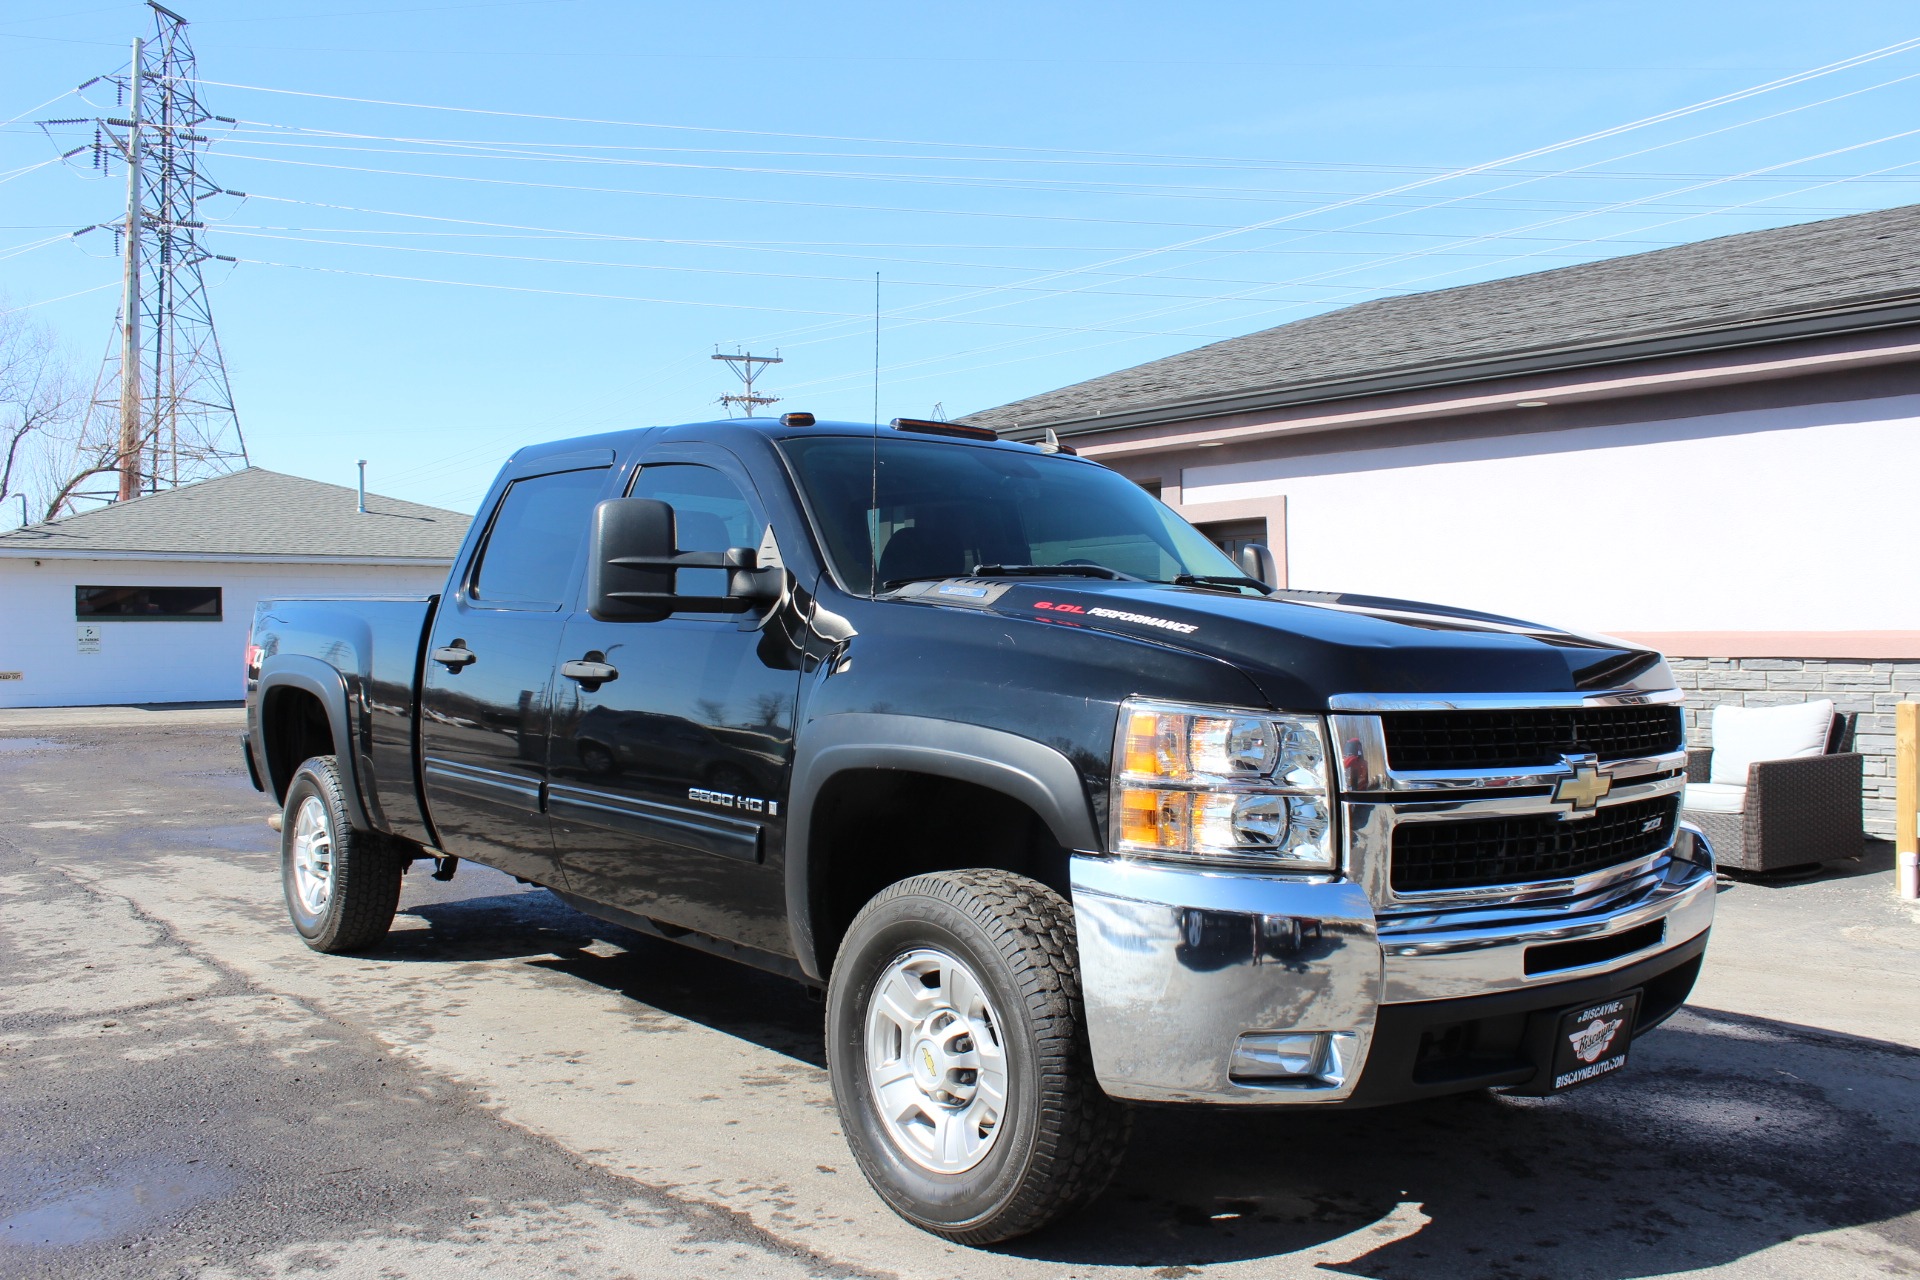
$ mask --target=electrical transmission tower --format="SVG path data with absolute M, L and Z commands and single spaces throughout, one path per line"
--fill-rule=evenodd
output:
M 772 357 L 757 356 L 745 353 L 725 354 L 716 353 L 710 358 L 727 362 L 743 383 L 743 392 L 721 395 L 716 402 L 727 406 L 730 417 L 735 405 L 743 406 L 745 416 L 752 417 L 756 407 L 775 404 L 781 397 L 756 392 L 754 388 L 755 379 L 765 366 L 784 362 L 779 355 Z
M 198 130 L 216 118 L 199 102 L 195 60 L 183 17 L 149 0 L 156 21 L 152 37 L 134 40 L 128 72 L 100 78 L 115 85 L 123 115 L 95 119 L 94 162 L 103 171 L 116 158 L 127 170 L 127 208 L 121 220 L 100 226 L 113 232 L 123 264 L 123 293 L 114 342 L 101 366 L 80 447 L 76 477 L 90 465 L 94 476 L 118 474 L 114 491 L 72 487 L 60 504 L 70 510 L 77 499 L 126 499 L 246 467 L 247 453 L 201 270 L 209 260 L 234 261 L 203 248 L 199 201 L 227 192 L 206 176 L 199 161 L 209 139 Z

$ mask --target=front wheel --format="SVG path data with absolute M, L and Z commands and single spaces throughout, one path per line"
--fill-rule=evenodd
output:
M 1128 1107 L 1105 1096 L 1094 1078 L 1083 1019 L 1071 907 L 1040 883 L 1005 871 L 978 869 L 918 876 L 887 888 L 859 912 L 841 948 L 829 986 L 828 1059 L 835 1100 L 850 1145 L 868 1180 L 892 1208 L 917 1226 L 962 1244 L 985 1245 L 1031 1232 L 1091 1201 L 1106 1186 L 1124 1153 L 1132 1122 Z
M 336 757 L 320 756 L 302 762 L 287 790 L 281 830 L 283 887 L 290 918 L 303 939 L 315 950 L 331 953 L 368 949 L 388 933 L 398 902 L 405 863 L 385 836 L 352 828 Z

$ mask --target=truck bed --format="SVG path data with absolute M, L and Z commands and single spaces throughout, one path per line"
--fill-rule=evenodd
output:
M 265 600 L 256 607 L 252 643 L 259 646 L 262 673 L 303 671 L 322 681 L 329 669 L 343 686 L 353 759 L 341 762 L 352 769 L 371 825 L 420 843 L 432 845 L 433 837 L 421 798 L 415 745 L 417 697 L 426 632 L 439 596 L 416 597 Z M 287 782 L 274 770 L 268 786 L 278 794 Z M 258 736 L 259 724 L 249 727 Z

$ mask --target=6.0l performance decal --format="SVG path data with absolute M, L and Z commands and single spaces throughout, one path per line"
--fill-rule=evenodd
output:
M 1199 630 L 1197 625 L 1185 624 L 1162 618 L 1099 607 L 1088 608 L 1077 604 L 1040 601 L 1033 606 L 1036 610 L 1117 620 L 1155 627 L 1183 634 L 1192 634 Z

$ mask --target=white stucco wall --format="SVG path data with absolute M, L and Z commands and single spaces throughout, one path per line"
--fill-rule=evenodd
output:
M 440 590 L 446 576 L 444 567 L 42 559 L 0 557 L 0 676 L 18 672 L 18 678 L 0 678 L 0 707 L 233 700 L 244 696 L 243 654 L 255 605 L 262 597 L 423 594 Z M 186 622 L 89 620 L 100 632 L 99 653 L 79 653 L 74 589 L 79 584 L 221 586 L 223 594 L 221 622 Z
M 1920 630 L 1920 539 L 1907 530 L 1908 484 L 1920 470 L 1920 395 L 1190 468 L 1184 470 L 1183 500 L 1189 504 L 1286 495 L 1290 587 L 1371 593 L 1478 608 L 1561 626 L 1631 632 Z

